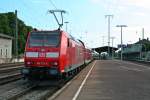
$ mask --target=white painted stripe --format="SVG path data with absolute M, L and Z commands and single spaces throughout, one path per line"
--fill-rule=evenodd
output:
M 121 61 L 113 60 L 119 63 L 117 64 L 122 64 L 119 62 L 122 62 L 128 64 L 134 65 L 142 67 L 149 69 L 150 69 L 150 67 L 143 65 L 130 62 L 126 61 Z
M 124 63 L 136 66 L 137 67 L 132 68 L 134 67 L 131 68 L 127 67 L 126 69 L 138 71 L 150 70 L 150 67 L 139 64 L 134 63 L 126 61 L 120 61 L 122 62 L 119 61 L 114 62 L 118 64 L 123 64 Z M 124 67 L 126 67 L 125 65 Z
M 72 100 L 76 100 L 79 94 L 85 83 L 90 74 L 96 63 L 96 60 L 93 65 L 89 71 L 85 78 L 82 82 L 80 86 L 72 99 Z
M 143 70 L 135 69 L 136 68 L 131 68 L 124 66 L 119 66 L 122 68 L 127 70 L 138 71 L 139 72 Z
M 49 100 L 53 100 L 61 93 L 73 82 L 71 81 L 68 82 L 68 83 L 59 90 L 49 98 L 47 99 Z
M 67 82 L 65 86 L 64 86 L 50 97 L 49 96 L 48 100 L 55 100 L 53 99 L 57 98 L 57 96 L 58 96 L 70 85 L 73 81 L 74 80 L 81 75 L 79 74 L 81 73 L 78 74 L 72 79 L 68 82 Z M 82 71 L 85 69 L 81 70 Z
M 139 64 L 134 63 L 130 62 L 126 62 L 126 63 L 138 66 L 148 69 L 150 69 L 150 67 Z

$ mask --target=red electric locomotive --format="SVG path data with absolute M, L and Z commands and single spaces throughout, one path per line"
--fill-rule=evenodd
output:
M 83 65 L 84 64 L 86 60 L 91 60 L 90 55 L 90 51 L 88 51 L 85 47 L 83 42 L 79 40 L 76 40 L 71 36 L 65 32 L 60 30 L 56 30 L 52 31 L 33 31 L 28 34 L 28 36 L 26 44 L 24 61 L 25 63 L 25 68 L 22 69 L 22 74 L 26 77 L 31 78 L 33 77 L 58 76 L 66 75 L 70 72 L 79 68 L 79 66 Z M 86 50 L 86 54 L 85 52 Z
M 39 31 L 35 30 L 29 33 L 28 36 L 26 44 L 24 62 L 25 62 L 25 66 L 22 70 L 22 73 L 25 77 L 30 78 L 38 77 L 39 78 L 49 76 L 47 77 L 56 76 L 67 76 L 72 74 L 69 74 L 76 71 L 81 68 L 80 67 L 80 66 L 90 61 L 91 59 L 91 51 L 88 49 L 86 49 L 83 42 L 75 39 L 67 33 L 59 29 L 63 26 L 63 13 L 67 13 L 63 10 L 50 10 L 49 13 L 53 14 L 56 21 L 59 26 L 58 30 L 50 31 Z M 60 13 L 62 21 L 61 24 L 58 20 L 55 13 Z

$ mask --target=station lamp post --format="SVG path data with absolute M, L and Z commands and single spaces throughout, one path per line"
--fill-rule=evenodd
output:
M 112 17 L 113 19 L 113 15 L 105 15 L 105 18 L 108 18 L 108 57 L 110 57 L 110 22 Z
M 122 55 L 123 51 L 122 53 L 123 49 L 123 42 L 122 33 L 122 29 L 123 27 L 127 27 L 127 25 L 116 25 L 116 27 L 120 27 L 121 29 L 121 60 L 122 62 L 123 53 Z

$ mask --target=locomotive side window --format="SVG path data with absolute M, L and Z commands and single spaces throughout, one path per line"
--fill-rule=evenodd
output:
M 68 37 L 68 41 L 67 44 L 68 42 L 67 46 L 69 47 L 70 43 L 69 44 L 70 41 Z
M 39 46 L 54 46 L 55 47 L 59 45 L 60 41 L 60 37 L 59 33 L 55 33 L 41 32 L 32 32 L 30 35 L 29 41 L 29 45 L 30 47 Z

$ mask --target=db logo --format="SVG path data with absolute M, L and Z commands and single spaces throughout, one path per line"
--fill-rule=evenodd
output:
M 45 57 L 45 53 L 39 53 L 39 57 Z

